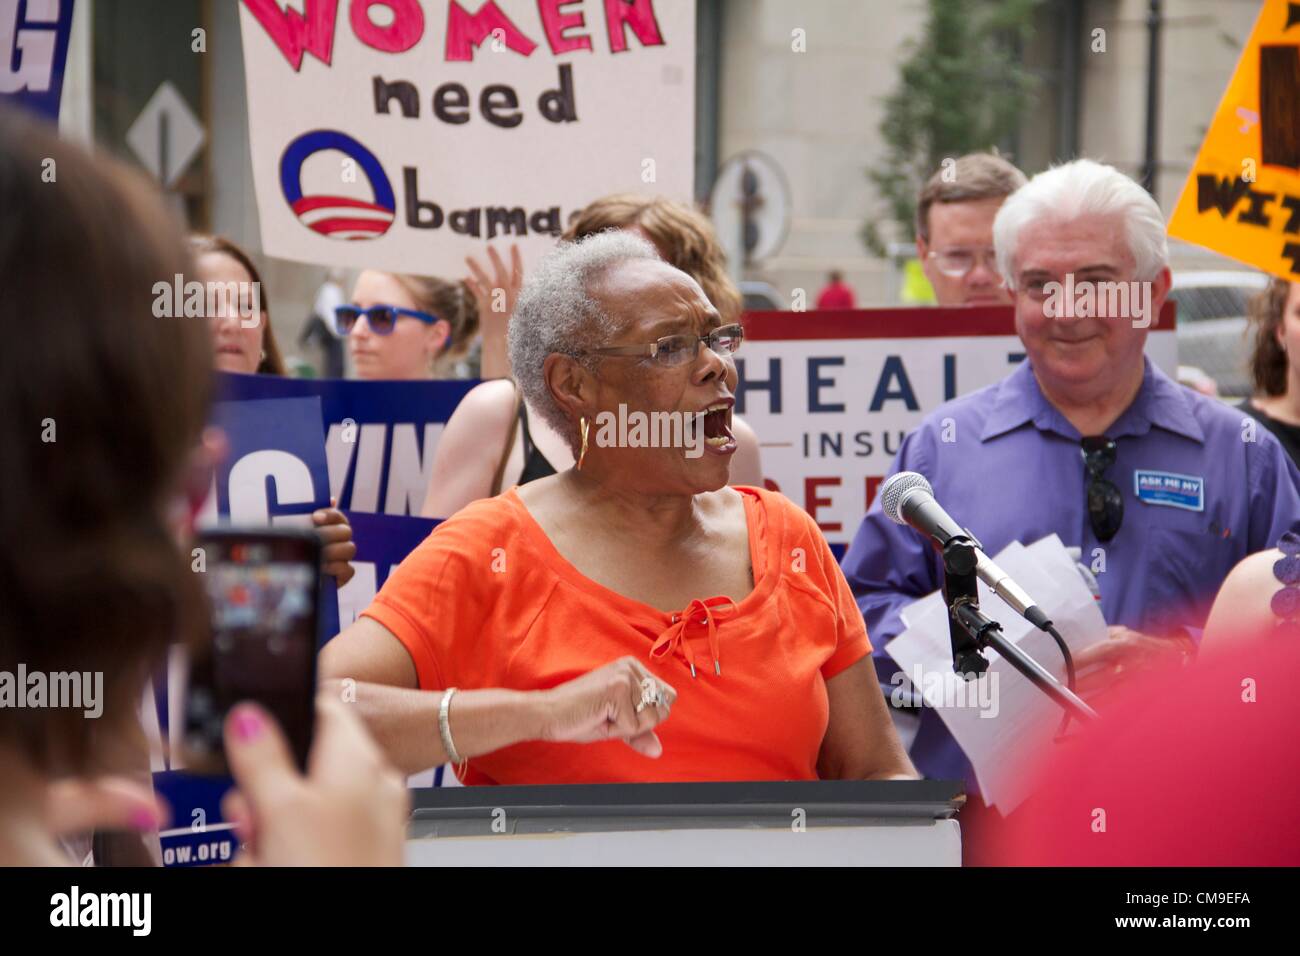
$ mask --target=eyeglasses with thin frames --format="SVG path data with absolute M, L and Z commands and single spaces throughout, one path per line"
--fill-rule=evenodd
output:
M 945 250 L 930 250 L 926 257 L 933 261 L 940 272 L 952 278 L 961 278 L 968 274 L 975 266 L 977 262 L 982 262 L 991 273 L 998 274 L 995 251 L 991 246 L 977 249 L 957 248 Z
M 603 347 L 587 350 L 591 354 L 648 358 L 663 366 L 670 367 L 679 366 L 693 361 L 698 357 L 700 345 L 706 342 L 711 350 L 717 354 L 725 357 L 735 352 L 743 341 L 744 331 L 740 324 L 731 324 L 715 329 L 703 336 L 695 335 L 675 335 L 662 337 L 651 343 L 634 345 Z

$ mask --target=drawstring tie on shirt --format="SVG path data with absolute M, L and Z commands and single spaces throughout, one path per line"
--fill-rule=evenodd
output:
M 720 653 L 717 632 L 717 621 L 733 614 L 737 606 L 733 600 L 722 595 L 704 600 L 693 599 L 683 612 L 673 614 L 670 626 L 661 633 L 652 646 L 650 656 L 655 659 L 670 658 L 679 652 L 686 660 L 692 677 L 696 677 L 694 655 L 686 633 L 689 627 L 707 626 L 707 637 L 716 675 L 720 676 Z

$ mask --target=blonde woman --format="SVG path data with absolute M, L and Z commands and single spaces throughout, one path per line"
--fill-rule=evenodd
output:
M 349 304 L 336 308 L 336 329 L 346 340 L 357 378 L 368 380 L 411 380 L 454 377 L 454 364 L 465 356 L 477 332 L 479 321 L 477 301 L 463 283 L 366 269 L 358 276 Z

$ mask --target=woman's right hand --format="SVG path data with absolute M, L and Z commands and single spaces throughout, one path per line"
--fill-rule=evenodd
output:
M 465 280 L 478 305 L 480 324 L 486 331 L 499 325 L 503 335 L 523 284 L 523 270 L 522 257 L 518 244 L 512 244 L 510 253 L 511 263 L 508 268 L 494 246 L 488 246 L 488 255 L 491 275 L 478 260 L 471 256 L 465 258 L 470 274 Z
M 359 719 L 344 703 L 323 695 L 317 699 L 317 723 L 306 777 L 298 771 L 283 733 L 267 711 L 250 702 L 237 705 L 227 718 L 224 735 L 227 759 L 238 789 L 230 791 L 222 801 L 223 818 L 234 823 L 245 848 L 239 862 L 245 865 L 292 866 L 402 866 L 409 801 L 404 779 L 389 765 Z
M 489 263 L 487 268 L 472 257 L 466 257 L 466 263 L 471 275 L 464 280 L 476 302 L 482 338 L 481 378 L 485 379 L 509 377 L 510 371 L 507 353 L 507 331 L 523 282 L 523 267 L 521 254 L 518 244 L 512 244 L 508 268 L 494 246 L 488 246 Z
M 624 657 L 559 686 L 541 692 L 544 718 L 542 740 L 581 743 L 618 739 L 648 757 L 657 758 L 663 753 L 663 747 L 653 728 L 667 719 L 677 694 L 673 687 L 655 677 L 634 657 Z M 642 682 L 648 679 L 656 681 L 661 690 L 663 703 L 636 710 L 642 699 Z

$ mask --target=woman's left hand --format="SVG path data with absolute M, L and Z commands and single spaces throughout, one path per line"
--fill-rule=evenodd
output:
M 335 577 L 339 586 L 345 585 L 355 573 L 349 562 L 356 556 L 356 549 L 350 525 L 346 516 L 335 506 L 337 501 L 331 497 L 331 507 L 313 512 L 312 519 L 322 543 L 322 553 L 321 557 L 322 571 Z

